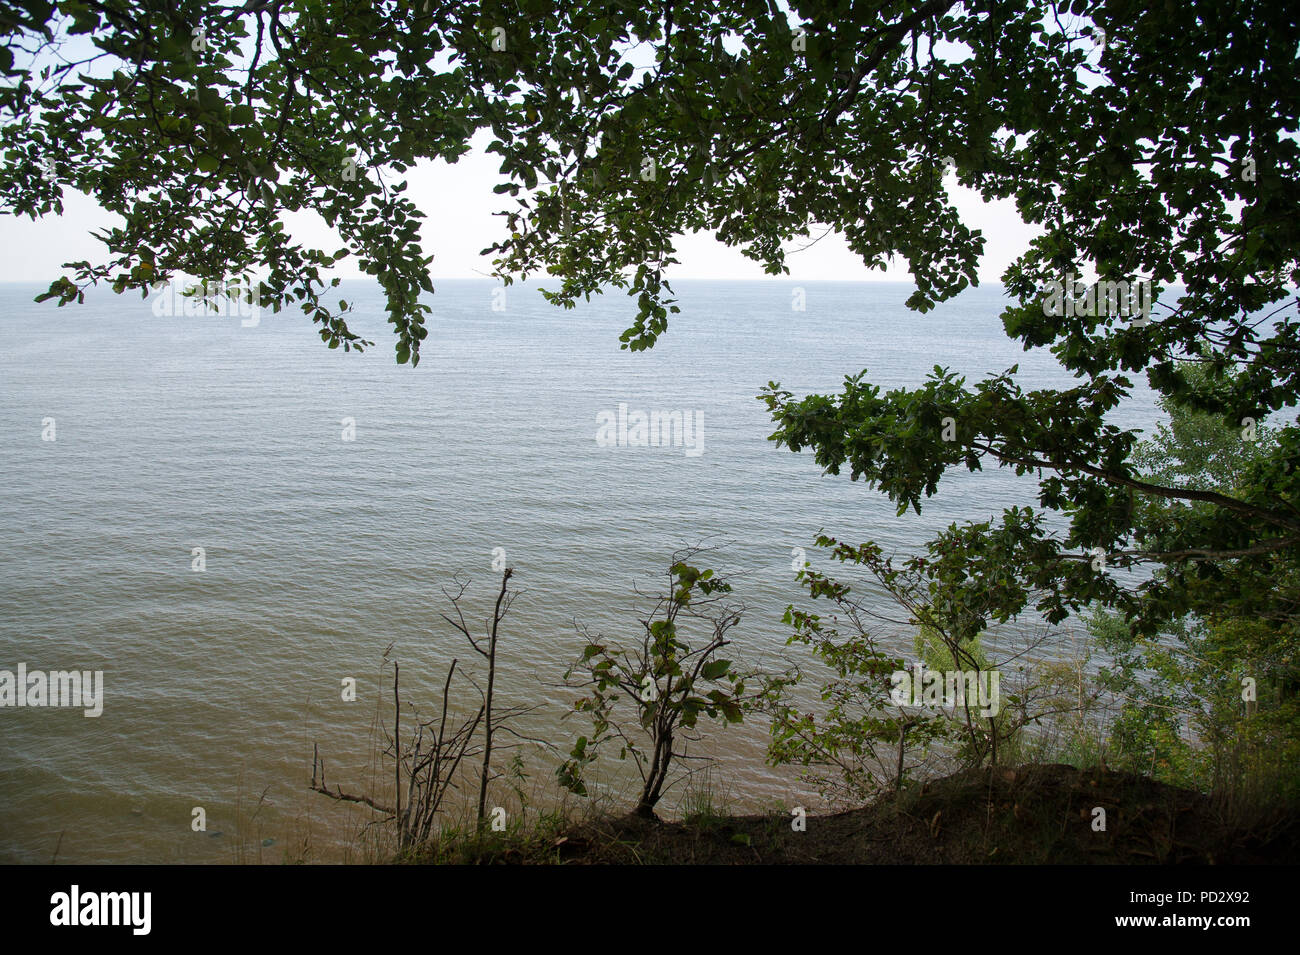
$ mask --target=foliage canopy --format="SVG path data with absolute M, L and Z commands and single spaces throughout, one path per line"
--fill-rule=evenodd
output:
M 383 286 L 399 362 L 418 362 L 432 284 L 418 235 L 425 213 L 404 195 L 404 173 L 419 160 L 460 158 L 480 132 L 501 161 L 505 230 L 491 250 L 503 278 L 549 271 L 551 300 L 565 306 L 613 284 L 636 298 L 638 314 L 621 339 L 632 350 L 652 346 L 676 308 L 667 279 L 676 236 L 703 229 L 780 275 L 791 239 L 835 230 L 869 264 L 903 256 L 917 285 L 908 303 L 921 313 L 975 283 L 985 238 L 961 219 L 948 190 L 952 177 L 987 200 L 1008 198 L 1041 234 L 1006 273 L 1005 331 L 1027 347 L 1048 347 L 1078 380 L 1072 388 L 1025 390 L 1013 369 L 972 384 L 942 367 L 918 387 L 884 392 L 862 374 L 847 376 L 841 395 L 796 397 L 773 383 L 766 395 L 781 443 L 879 487 L 901 507 L 919 508 L 949 467 L 1003 466 L 1042 477 L 1037 509 L 1011 509 L 1000 522 L 951 528 L 933 543 L 959 582 L 984 579 L 997 614 L 1020 613 L 1032 591 L 1049 620 L 1096 600 L 1115 606 L 1147 634 L 1197 606 L 1274 614 L 1267 582 L 1297 569 L 1300 430 L 1282 421 L 1271 451 L 1248 462 L 1232 489 L 1147 480 L 1132 455 L 1139 435 L 1107 422 L 1140 373 L 1168 401 L 1241 427 L 1291 409 L 1300 391 L 1300 324 L 1296 310 L 1300 15 L 1271 3 L 999 0 L 904 2 L 551 3 L 532 0 L 350 4 L 332 1 L 1 0 L 0 209 L 33 217 L 61 211 L 66 190 L 84 191 L 122 221 L 103 233 L 104 261 L 72 263 L 48 294 L 69 303 L 92 281 L 139 292 L 180 273 L 204 279 L 259 273 L 267 306 L 302 308 L 331 347 L 365 347 L 329 301 L 322 271 L 350 255 Z M 1107 283 L 1152 283 L 1158 313 L 1141 323 L 1105 307 L 1045 308 L 1049 287 L 1086 275 Z M 284 214 L 314 209 L 342 238 L 338 251 L 303 246 L 284 230 Z M 1167 571 L 1133 587 L 1110 572 L 1148 561 Z M 1049 528 L 1048 511 L 1068 519 L 1063 534 Z M 1175 501 L 1161 516 L 1142 501 Z M 1277 625 L 1294 626 L 1289 605 Z

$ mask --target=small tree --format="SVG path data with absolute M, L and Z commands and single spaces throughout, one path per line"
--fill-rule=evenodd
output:
M 887 627 L 898 636 L 911 630 L 918 661 L 941 674 L 961 671 L 994 690 L 985 680 L 1051 637 L 1046 631 L 1024 641 L 1026 645 L 996 661 L 981 643 L 986 623 L 1003 615 L 979 598 L 987 582 L 968 580 L 962 565 L 982 577 L 997 574 L 997 555 L 983 554 L 978 562 L 969 560 L 967 528 L 953 526 L 928 555 L 896 563 L 872 543 L 857 548 L 822 535 L 816 542 L 837 560 L 863 567 L 901 614 L 881 609 L 878 592 L 862 603 L 849 585 L 805 566 L 798 577 L 813 598 L 832 601 L 835 613 L 832 619 L 790 606 L 783 621 L 794 629 L 787 643 L 807 645 L 832 674 L 819 691 L 824 713 L 801 712 L 790 689 L 802 679 L 798 671 L 766 679 L 760 702 L 772 718 L 768 763 L 803 766 L 822 795 L 843 802 L 862 802 L 889 786 L 899 790 L 909 776 L 927 764 L 933 744 L 962 766 L 980 767 L 1015 754 L 1025 727 L 1086 710 L 1093 700 L 1051 668 L 1032 668 L 1011 686 L 1000 681 L 994 708 L 976 704 L 976 694 L 961 689 L 959 699 L 921 703 L 894 700 L 894 673 L 907 668 L 904 660 L 882 649 L 876 633 Z M 970 686 L 959 680 L 953 688 Z
M 690 759 L 682 742 L 700 738 L 693 734 L 701 714 L 730 723 L 741 723 L 746 702 L 744 680 L 729 660 L 715 656 L 728 642 L 727 633 L 740 622 L 743 608 L 724 602 L 732 587 L 708 569 L 701 570 L 687 563 L 701 551 L 696 547 L 675 555 L 669 570 L 669 590 L 656 598 L 650 615 L 641 622 L 641 640 L 630 649 L 604 642 L 579 628 L 588 640 L 581 657 L 565 672 L 566 685 L 587 689 L 587 694 L 574 702 L 573 710 L 591 716 L 593 734 L 578 737 L 567 761 L 556 772 L 562 785 L 580 795 L 588 794 L 583 772 L 603 748 L 618 744 L 620 759 L 632 758 L 643 783 L 634 813 L 649 818 L 666 790 L 675 783 L 674 770 L 680 761 Z M 700 625 L 707 635 L 704 644 L 692 649 L 683 632 L 688 622 Z
M 336 785 L 331 791 L 326 780 L 325 763 L 314 746 L 311 789 L 337 801 L 362 804 L 382 814 L 384 821 L 391 820 L 396 824 L 398 849 L 405 851 L 426 841 L 444 801 L 453 786 L 461 763 L 475 754 L 473 740 L 485 713 L 481 704 L 470 717 L 449 719 L 449 699 L 457 662 L 454 658 L 448 669 L 443 689 L 439 716 L 429 719 L 421 718 L 417 711 L 409 740 L 404 745 L 401 734 L 400 666 L 394 661 L 393 690 L 395 710 L 393 732 L 388 736 L 384 754 L 394 759 L 394 803 L 385 804 L 368 794 L 348 793 Z
M 979 639 L 990 617 L 1001 617 L 999 606 L 985 599 L 984 589 L 986 572 L 969 562 L 964 548 L 985 528 L 970 524 L 950 527 L 930 548 L 930 557 L 910 557 L 897 564 L 875 544 L 853 546 L 823 535 L 815 541 L 819 547 L 830 548 L 831 558 L 863 567 L 904 616 L 892 620 L 878 612 L 869 612 L 884 622 L 909 629 L 918 628 L 929 644 L 942 647 L 953 668 L 976 673 L 979 677 L 995 667 L 979 655 Z M 960 726 L 954 728 L 970 764 L 996 763 L 998 734 L 992 716 L 978 714 L 967 697 L 955 715 Z M 868 633 L 863 617 L 869 613 L 850 596 L 850 587 L 807 568 L 800 575 L 813 597 L 831 597 L 861 634 Z M 981 554 L 981 562 L 996 564 L 996 554 Z M 1009 581 L 1001 585 L 1008 590 L 1015 586 Z
M 484 736 L 477 808 L 477 825 L 483 827 L 485 820 L 488 785 L 492 778 L 491 761 L 495 733 L 510 717 L 521 715 L 525 710 L 515 707 L 503 713 L 494 712 L 494 697 L 499 627 L 518 593 L 509 591 L 509 582 L 513 575 L 513 568 L 507 567 L 504 571 L 491 618 L 486 624 L 484 637 L 476 638 L 465 619 L 461 606 L 461 601 L 468 587 L 468 583 L 459 583 L 459 590 L 453 595 L 444 589 L 444 594 L 454 607 L 455 619 L 443 613 L 442 618 L 466 638 L 475 652 L 483 658 L 487 666 L 487 681 L 484 693 L 484 713 L 483 718 Z
M 487 665 L 486 688 L 480 686 L 471 675 L 464 676 L 480 699 L 475 712 L 464 718 L 449 717 L 449 702 L 458 661 L 453 658 L 443 686 L 439 716 L 424 719 L 418 710 L 408 704 L 415 721 L 406 741 L 402 737 L 402 707 L 399 664 L 393 663 L 394 720 L 391 735 L 385 728 L 386 744 L 384 755 L 393 758 L 395 799 L 389 806 L 367 794 L 349 794 L 336 785 L 332 791 L 325 782 L 325 764 L 314 750 L 311 789 L 335 800 L 363 804 L 396 822 L 399 849 L 408 850 L 428 840 L 437 815 L 451 790 L 458 787 L 457 777 L 467 759 L 479 762 L 477 816 L 479 827 L 484 824 L 488 786 L 494 776 L 491 768 L 493 752 L 501 748 L 494 739 L 499 731 L 515 737 L 514 747 L 521 741 L 537 742 L 516 732 L 510 722 L 538 708 L 537 705 L 500 707 L 495 699 L 498 640 L 500 626 L 518 593 L 509 587 L 514 570 L 505 569 L 491 616 L 486 622 L 483 635 L 477 637 L 466 620 L 462 605 L 469 583 L 458 580 L 456 591 L 443 591 L 454 612 L 442 618 L 464 636 Z M 480 726 L 484 732 L 481 746 L 476 741 Z
M 789 691 L 803 679 L 797 666 L 785 674 L 765 678 L 759 704 L 771 717 L 768 763 L 773 766 L 794 765 L 805 767 L 804 776 L 824 798 L 843 803 L 860 803 L 872 798 L 888 785 L 898 790 L 931 744 L 944 730 L 943 719 L 915 712 L 891 702 L 892 674 L 906 666 L 904 660 L 881 649 L 870 634 L 848 587 L 806 567 L 799 575 L 814 597 L 829 597 L 857 632 L 846 639 L 834 625 L 818 614 L 788 606 L 782 622 L 794 628 L 786 643 L 807 645 L 832 674 L 819 693 L 827 707 L 821 719 L 812 712 L 802 712 Z

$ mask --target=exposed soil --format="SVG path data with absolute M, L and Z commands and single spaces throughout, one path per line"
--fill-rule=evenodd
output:
M 793 831 L 791 816 L 703 816 L 676 823 L 627 816 L 574 827 L 539 845 L 498 848 L 487 861 L 502 863 L 639 864 L 889 864 L 945 863 L 1084 864 L 1214 864 L 1293 863 L 1300 858 L 1300 812 L 1279 810 L 1253 814 L 1249 821 L 1233 820 L 1207 796 L 1131 774 L 1050 764 L 969 772 L 926 784 L 921 790 L 855 810 L 807 818 L 805 831 Z M 1105 809 L 1105 831 L 1094 831 L 1094 807 Z

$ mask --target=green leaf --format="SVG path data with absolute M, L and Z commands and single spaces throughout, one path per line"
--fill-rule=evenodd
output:
M 707 680 L 714 680 L 719 678 L 726 674 L 733 662 L 725 659 L 717 659 L 710 661 L 703 666 L 701 673 L 703 678 Z

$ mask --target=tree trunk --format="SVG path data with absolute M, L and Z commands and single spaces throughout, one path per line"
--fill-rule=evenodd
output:
M 492 712 L 493 694 L 495 675 L 495 654 L 497 646 L 498 627 L 501 617 L 501 606 L 507 592 L 508 584 L 513 572 L 512 568 L 507 567 L 504 572 L 500 591 L 495 605 L 487 653 L 488 673 L 485 701 L 484 731 L 485 735 L 477 818 L 479 829 L 484 825 L 487 791 L 490 774 L 490 767 L 494 726 Z

